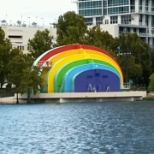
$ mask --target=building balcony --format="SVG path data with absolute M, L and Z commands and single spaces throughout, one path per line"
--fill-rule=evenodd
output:
M 140 36 L 138 37 L 149 37 L 149 34 L 148 33 L 144 33 L 143 31 L 143 33 L 141 32 L 137 34 Z
M 139 10 L 137 13 L 135 10 L 135 13 L 145 14 L 149 15 L 153 15 L 154 14 L 154 10 Z

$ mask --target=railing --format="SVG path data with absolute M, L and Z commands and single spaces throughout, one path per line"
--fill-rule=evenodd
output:
M 124 89 L 130 89 L 131 88 L 131 84 L 129 83 L 124 83 L 123 88 Z
M 150 35 L 147 33 L 139 33 L 138 35 L 142 37 L 146 37 Z

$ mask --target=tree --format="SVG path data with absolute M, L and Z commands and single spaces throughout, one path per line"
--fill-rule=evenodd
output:
M 151 54 L 152 66 L 152 71 L 154 74 L 154 47 L 152 48 L 151 49 Z
M 29 39 L 28 45 L 30 54 L 34 60 L 44 53 L 46 51 L 50 49 L 51 49 L 52 43 L 52 39 L 53 37 L 49 35 L 49 30 L 46 29 L 43 31 L 38 30 L 34 36 L 34 38 L 33 39 Z
M 17 48 L 16 48 L 12 49 L 12 50 L 10 54 L 10 58 L 11 57 L 9 61 L 9 71 L 7 79 L 9 81 L 7 81 L 9 85 L 15 85 L 15 91 L 17 95 L 17 102 L 15 103 L 19 103 L 18 97 L 18 93 L 20 93 L 20 86 L 23 74 L 23 70 L 27 68 L 27 67 L 31 67 L 32 66 L 33 60 L 29 55 L 25 54 Z
M 23 74 L 21 79 L 21 83 L 19 87 L 19 90 L 22 94 L 26 92 L 27 94 L 27 103 L 31 103 L 30 93 L 31 95 L 31 93 L 35 94 L 40 91 L 41 83 L 42 83 L 42 79 L 40 75 L 40 68 L 36 67 L 27 67 L 27 68 L 23 70 Z
M 113 55 L 115 54 L 112 51 L 112 45 L 114 41 L 114 39 L 107 31 L 103 31 L 100 27 L 101 26 L 94 26 L 94 27 L 87 29 L 86 33 L 84 37 L 84 43 L 87 44 L 95 46 L 99 48 L 105 49 L 105 50 L 109 52 Z
M 154 73 L 152 74 L 151 74 L 150 78 L 150 82 L 148 87 L 148 91 L 151 92 L 153 92 L 154 90 Z
M 15 86 L 15 91 L 17 95 L 17 102 L 15 103 L 19 103 L 18 96 L 19 93 L 22 93 L 27 92 L 28 94 L 28 102 L 30 102 L 30 93 L 32 90 L 35 94 L 38 90 L 38 86 L 41 82 L 42 79 L 41 78 L 38 74 L 39 74 L 39 68 L 32 68 L 33 59 L 28 55 L 26 55 L 21 52 L 19 52 L 19 49 L 14 49 L 14 52 L 11 53 L 13 57 L 10 61 L 9 63 L 10 69 L 9 76 L 8 74 L 8 79 L 9 83 L 14 84 Z
M 8 81 L 10 84 L 11 86 L 12 84 L 15 85 L 15 91 L 17 95 L 17 102 L 15 103 L 19 103 L 18 96 L 19 91 L 19 87 L 21 83 L 21 79 L 23 72 L 23 70 L 26 66 L 25 58 L 23 57 L 25 57 L 22 52 L 18 49 L 14 49 L 14 51 L 10 54 L 13 56 L 10 60 L 9 62 L 9 66 L 10 70 L 8 76 Z
M 32 26 L 35 27 L 37 27 L 37 23 L 36 22 L 32 22 Z
M 130 79 L 132 79 L 135 84 L 143 84 L 147 86 L 145 87 L 148 87 L 149 81 L 149 77 L 151 73 L 151 50 L 148 44 L 144 43 L 139 37 L 136 33 L 130 34 L 132 33 L 127 33 L 129 34 L 122 34 L 118 37 L 120 38 L 116 38 L 116 44 L 114 47 L 115 52 L 117 47 L 117 52 L 118 50 L 121 55 L 121 57 L 119 57 L 119 59 L 121 66 L 125 66 L 123 67 L 127 72 L 129 80 Z
M 21 25 L 24 27 L 28 26 L 24 23 Z
M 20 26 L 22 22 L 19 20 L 17 22 L 18 26 Z
M 1 89 L 3 85 L 6 81 L 7 83 L 7 77 L 9 70 L 9 66 L 8 66 L 10 58 L 10 53 L 12 49 L 12 47 L 11 42 L 7 39 L 5 39 L 5 35 L 4 31 L 0 28 L 0 87 Z
M 57 41 L 58 45 L 72 44 L 75 43 L 81 43 L 83 42 L 83 38 L 87 29 L 87 26 L 84 20 L 83 16 L 77 14 L 73 11 L 69 11 L 67 12 L 63 15 L 59 16 L 58 22 L 56 26 L 57 30 Z
M 0 22 L 4 25 L 8 24 L 7 23 L 5 19 L 4 19 Z

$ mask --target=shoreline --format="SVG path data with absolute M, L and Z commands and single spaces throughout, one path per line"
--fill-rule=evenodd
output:
M 154 92 L 151 92 L 147 94 L 147 96 L 142 100 L 154 100 Z
M 86 93 L 86 98 L 88 99 L 92 99 L 97 100 L 97 98 L 100 99 L 107 101 L 113 101 L 115 99 L 122 100 L 126 100 L 124 99 L 120 99 L 122 98 L 126 98 L 124 97 L 123 97 L 123 93 L 125 92 L 121 92 L 121 93 L 122 94 L 117 96 L 119 97 L 115 96 L 116 97 L 110 96 L 112 94 L 108 92 L 106 94 L 105 92 L 105 97 L 101 97 L 101 98 L 96 95 L 98 94 L 94 93 L 93 94 L 92 93 L 93 97 L 89 97 L 89 94 L 87 98 L 87 94 Z M 0 97 L 0 104 L 16 104 L 16 93 L 14 96 L 8 97 Z M 154 100 L 154 92 L 150 92 L 152 93 L 148 93 L 146 96 L 145 94 L 143 98 L 142 96 L 141 102 L 143 100 Z M 41 98 L 42 94 L 39 95 L 41 97 L 37 97 L 38 95 L 31 95 L 32 103 L 34 100 L 34 104 L 35 102 L 36 104 L 35 99 L 40 100 L 44 100 L 44 98 Z M 24 95 L 20 95 L 19 98 L 19 104 L 24 104 L 22 103 L 27 104 L 25 103 L 27 102 L 22 100 L 26 100 L 25 93 Z M 70 98 L 71 101 L 73 99 L 74 101 L 76 97 L 72 97 L 71 99 L 71 97 L 67 97 L 68 99 L 65 100 L 69 100 L 69 98 Z M 133 96 L 129 96 L 130 99 Z M 81 101 L 85 100 L 81 98 Z M 59 99 L 61 100 L 60 96 Z M 51 97 L 50 97 L 51 99 L 53 98 Z M 80 99 L 80 97 L 77 98 Z M 103 99 L 106 98 L 108 99 Z M 44 101 L 47 102 L 49 101 Z M 57 95 L 56 93 L 55 95 Z M 135 99 L 134 101 L 136 101 Z M 60 101 L 59 103 L 61 103 Z
M 15 96 L 12 96 L 8 97 L 0 97 L 0 104 L 16 104 L 16 100 Z
M 5 98 L 0 98 L 0 104 L 16 104 L 16 98 L 14 97 L 3 97 Z M 143 98 L 144 99 L 140 101 L 142 101 L 146 100 L 147 101 L 154 101 L 154 96 L 147 96 Z M 19 104 L 23 104 L 23 103 L 22 101 L 21 103 L 19 99 L 19 103 Z M 26 103 L 25 103 L 24 104 L 28 104 Z

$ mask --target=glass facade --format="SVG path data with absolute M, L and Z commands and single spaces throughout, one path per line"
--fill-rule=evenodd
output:
M 130 6 L 129 2 L 130 1 L 131 4 L 131 10 L 135 10 L 135 2 L 131 0 L 101 0 L 97 1 L 93 0 L 80 0 L 78 1 L 79 7 L 79 14 L 84 16 L 85 17 L 92 16 L 96 16 L 109 15 L 116 14 L 129 13 L 130 11 L 130 7 L 128 6 Z
M 113 24 L 118 23 L 118 16 L 110 16 L 110 24 Z
M 81 9 L 94 8 L 101 8 L 102 6 L 102 1 L 87 1 L 89 2 L 85 2 L 79 3 L 79 8 Z
M 127 5 L 129 4 L 129 0 L 108 0 L 108 6 L 111 7 L 109 6 L 114 6 Z
M 102 17 L 96 17 L 96 25 L 98 25 L 102 24 L 102 19 L 103 21 Z
M 102 1 L 89 1 L 83 0 L 85 1 L 79 1 L 79 14 L 85 16 L 93 16 L 102 15 Z
M 85 18 L 85 22 L 89 25 L 92 25 L 93 23 L 93 18 Z
M 102 9 L 85 9 L 83 10 L 79 10 L 79 14 L 85 16 L 91 16 L 102 15 Z
M 112 7 L 108 8 L 108 12 L 109 16 L 111 14 L 118 14 L 125 13 L 129 13 L 129 6 L 122 6 L 118 7 Z
M 131 15 L 122 15 L 121 18 L 121 24 L 129 24 L 131 21 Z
M 118 24 L 123 27 L 119 29 L 119 33 L 124 32 L 137 32 L 140 37 L 145 37 L 154 38 L 152 34 L 149 32 L 154 31 L 154 0 L 78 0 L 78 10 L 79 14 L 83 15 L 88 25 L 109 24 Z M 154 39 L 149 43 L 154 45 Z M 134 26 L 130 27 L 130 25 L 136 25 L 136 27 Z M 144 26 L 143 27 L 143 28 L 140 27 Z M 146 30 L 150 29 L 149 30 L 149 31 Z M 148 35 L 145 34 L 148 33 Z

